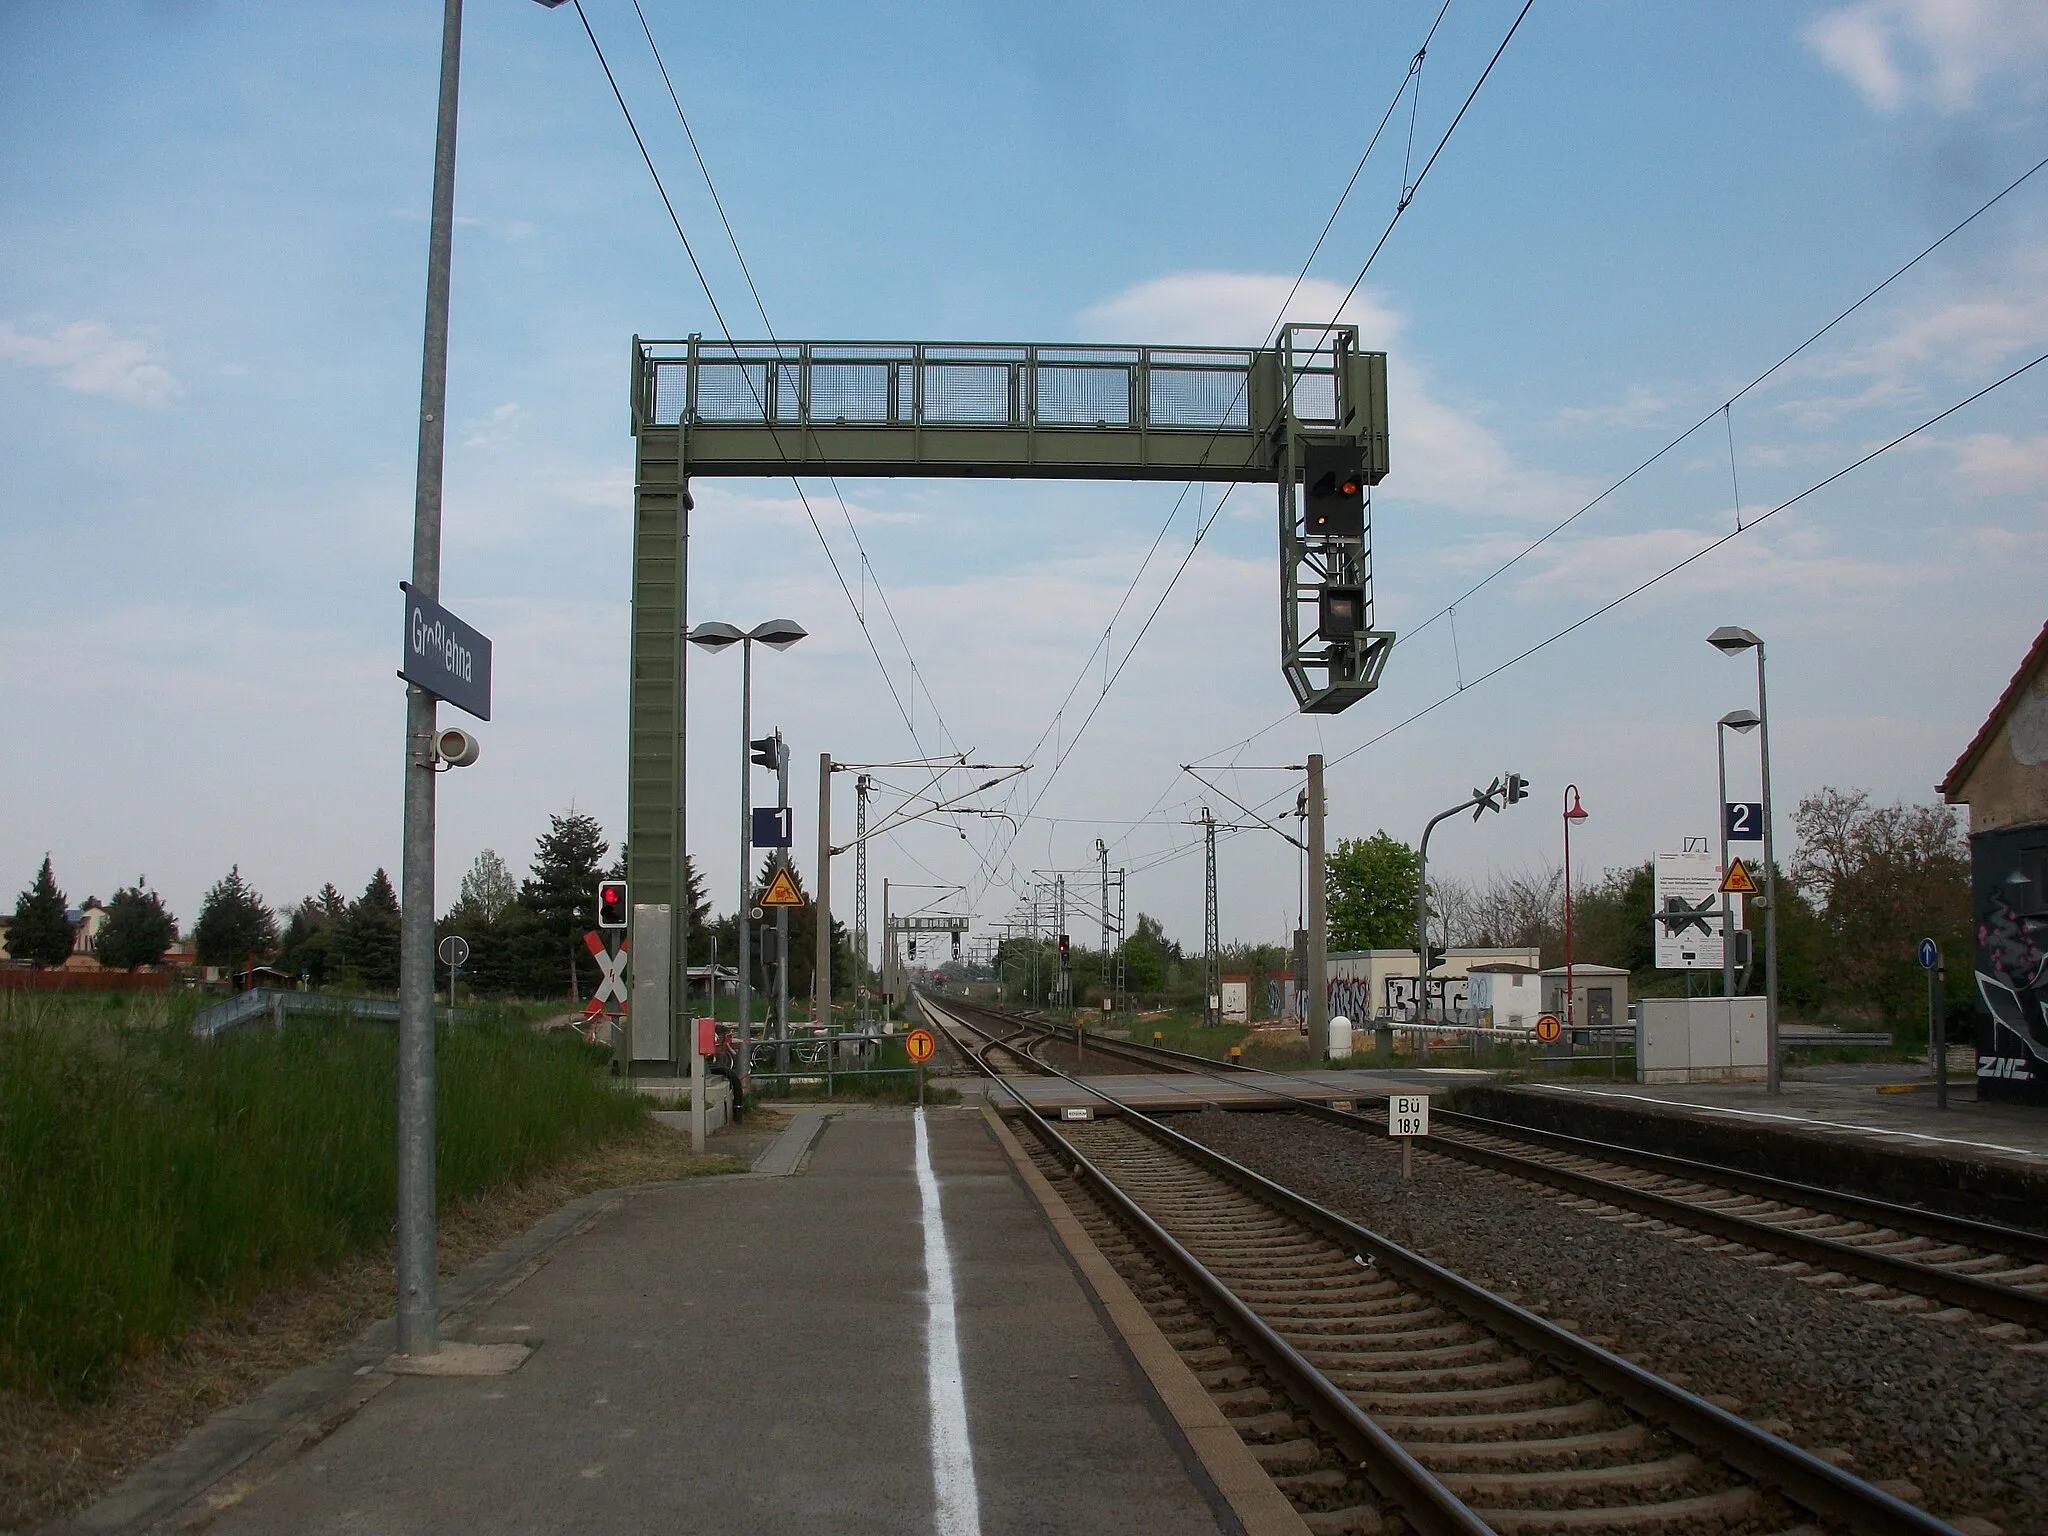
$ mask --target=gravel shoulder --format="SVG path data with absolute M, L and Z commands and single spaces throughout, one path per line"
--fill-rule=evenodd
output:
M 1732 1401 L 1736 1411 L 1869 1479 L 1908 1481 L 1922 1506 L 1947 1517 L 1987 1517 L 2011 1533 L 2048 1529 L 2048 1359 L 1982 1336 L 1978 1324 L 1883 1312 L 1853 1297 L 1770 1270 L 1765 1262 L 1706 1251 L 1568 1206 L 1538 1187 L 1417 1151 L 1413 1184 L 1403 1184 L 1399 1149 L 1383 1140 L 1281 1113 L 1211 1112 L 1175 1118 L 1174 1126 L 1242 1163 L 1699 1393 Z

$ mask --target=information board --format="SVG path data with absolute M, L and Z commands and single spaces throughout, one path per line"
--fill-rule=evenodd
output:
M 1720 882 L 1724 870 L 1713 853 L 1657 853 L 1654 860 L 1653 917 L 1655 964 L 1658 969 L 1719 971 L 1723 962 Z M 1733 927 L 1742 926 L 1742 897 L 1728 896 Z

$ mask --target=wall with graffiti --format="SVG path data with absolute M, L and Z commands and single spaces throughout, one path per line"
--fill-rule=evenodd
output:
M 2048 1105 L 2048 827 L 2035 826 L 1976 835 L 1971 839 L 1976 937 L 1975 976 L 1978 1007 L 1978 1097 Z

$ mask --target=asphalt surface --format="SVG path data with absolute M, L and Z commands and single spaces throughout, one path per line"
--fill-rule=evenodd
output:
M 210 1525 L 216 1533 L 633 1532 L 914 1532 L 935 1529 L 922 1227 L 909 1111 L 835 1113 L 794 1176 L 709 1179 L 651 1189 L 625 1200 L 480 1317 L 471 1339 L 540 1341 L 519 1371 L 499 1378 L 402 1378 Z M 928 1121 L 953 1266 L 981 1532 L 1194 1533 L 1234 1529 L 1163 1410 L 1109 1332 L 976 1113 L 935 1109 Z

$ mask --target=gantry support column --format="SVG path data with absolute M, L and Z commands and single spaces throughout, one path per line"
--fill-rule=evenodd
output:
M 636 440 L 630 654 L 627 855 L 635 920 L 632 949 L 655 963 L 666 960 L 666 986 L 647 986 L 648 1001 L 662 1004 L 657 1018 L 634 1008 L 618 1051 L 620 1071 L 666 1076 L 679 1071 L 688 1034 L 687 948 L 688 894 L 684 886 L 686 607 L 688 516 L 691 506 L 680 430 L 641 427 Z M 635 968 L 628 973 L 644 983 L 653 981 Z

